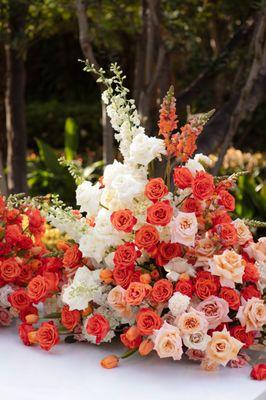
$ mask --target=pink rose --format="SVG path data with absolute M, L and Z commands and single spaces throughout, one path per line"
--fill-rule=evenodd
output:
M 250 359 L 250 358 L 247 354 L 243 353 L 240 353 L 235 360 L 231 360 L 229 363 L 229 366 L 232 368 L 241 368 L 245 366 L 249 363 Z
M 229 310 L 229 306 L 227 302 L 223 299 L 216 296 L 210 296 L 199 304 L 197 307 L 197 310 L 203 312 L 209 324 L 208 328 L 210 329 L 214 329 L 219 325 L 224 322 L 230 322 L 231 320 L 228 316 Z

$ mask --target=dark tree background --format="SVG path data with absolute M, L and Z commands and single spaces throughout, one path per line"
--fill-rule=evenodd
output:
M 44 140 L 57 150 L 64 147 L 64 128 L 66 118 L 71 117 L 76 121 L 80 134 L 78 153 L 82 155 L 87 154 L 91 160 L 103 159 L 106 163 L 112 161 L 115 152 L 110 125 L 100 98 L 100 90 L 93 77 L 83 72 L 78 59 L 84 58 L 107 69 L 110 63 L 116 61 L 121 65 L 127 76 L 127 84 L 137 104 L 144 125 L 151 135 L 156 135 L 159 105 L 170 84 L 174 84 L 177 101 L 177 109 L 181 121 L 185 119 L 187 104 L 194 113 L 216 108 L 216 113 L 205 129 L 199 141 L 199 150 L 206 153 L 218 153 L 218 160 L 214 173 L 219 170 L 227 149 L 232 145 L 246 151 L 265 151 L 266 49 L 266 25 L 265 2 L 245 0 L 120 0 L 1 0 L 0 27 L 0 70 L 2 79 L 0 85 L 0 174 L 7 177 L 1 180 L 2 192 L 27 191 L 26 174 L 26 149 L 36 151 L 36 138 Z

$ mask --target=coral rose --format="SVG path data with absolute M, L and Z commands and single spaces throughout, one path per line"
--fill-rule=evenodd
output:
M 240 303 L 240 297 L 238 293 L 233 289 L 228 287 L 222 287 L 220 291 L 219 296 L 225 300 L 228 304 L 231 309 L 235 311 L 239 309 Z
M 167 301 L 172 295 L 173 291 L 173 286 L 171 282 L 169 280 L 165 279 L 159 279 L 154 285 L 151 292 L 151 296 L 155 303 L 163 303 Z
M 137 220 L 134 216 L 131 210 L 127 209 L 123 209 L 125 210 L 114 211 L 111 215 L 111 222 L 115 229 L 119 231 L 124 231 L 122 232 L 128 233 L 132 232 L 133 228 L 137 221 Z
M 254 332 L 246 332 L 246 329 L 240 325 L 236 325 L 231 328 L 230 331 L 231 336 L 235 337 L 238 340 L 244 344 L 243 348 L 247 348 L 251 346 L 254 342 Z
M 201 215 L 203 210 L 202 205 L 200 201 L 190 197 L 188 198 L 186 198 L 182 205 L 181 210 L 183 212 L 188 213 L 193 212 L 198 217 Z
M 189 169 L 185 167 L 176 167 L 175 169 L 174 167 L 173 175 L 174 183 L 178 188 L 183 189 L 184 189 L 191 186 L 193 181 L 193 176 Z
M 226 247 L 232 246 L 237 243 L 237 233 L 235 227 L 234 228 L 233 224 L 227 223 L 223 223 L 215 226 L 215 229 L 221 240 L 222 245 Z
M 159 329 L 162 325 L 162 320 L 158 314 L 156 312 L 149 308 L 144 308 L 140 309 L 136 316 L 136 319 L 137 327 L 141 335 L 150 335 L 154 332 L 152 331 Z
M 135 243 L 129 243 L 129 242 L 122 245 L 118 246 L 115 252 L 114 258 L 114 262 L 115 266 L 122 267 L 120 266 L 129 268 L 134 266 L 137 258 L 141 255 L 140 254 L 137 250 L 134 244 Z
M 182 256 L 182 248 L 180 244 L 176 243 L 172 243 L 160 242 L 157 248 L 156 260 L 156 264 L 159 266 L 163 266 L 168 263 L 168 262 L 174 258 Z
M 172 218 L 173 214 L 173 209 L 170 204 L 169 201 L 165 200 L 166 201 L 161 201 L 156 203 L 152 205 L 147 208 L 147 222 L 153 225 L 165 226 L 168 225 Z
M 21 270 L 21 268 L 17 261 L 13 258 L 10 258 L 2 262 L 0 260 L 0 278 L 4 280 L 6 282 L 13 282 L 19 277 Z
M 250 262 L 246 262 L 245 265 L 244 273 L 243 278 L 243 282 L 251 282 L 256 283 L 259 281 L 260 277 L 260 273 L 258 267 L 254 264 Z
M 77 244 L 73 244 L 75 245 L 68 247 L 64 254 L 63 259 L 63 266 L 69 268 L 74 268 L 79 266 L 82 258 L 82 254 Z
M 214 332 L 210 341 L 207 346 L 206 350 L 206 354 L 209 360 L 215 362 L 224 366 L 231 360 L 236 359 L 239 351 L 243 346 L 243 343 L 236 339 L 232 337 L 225 327 L 222 332 Z
M 48 351 L 59 342 L 59 338 L 57 326 L 55 325 L 53 321 L 49 321 L 51 322 L 43 322 L 37 331 L 36 338 L 37 341 L 42 349 Z
M 137 246 L 141 249 L 144 248 L 145 250 L 149 250 L 155 247 L 156 245 L 159 241 L 159 234 L 157 230 L 154 226 L 148 225 L 143 225 L 136 233 L 135 238 L 135 242 Z
M 144 284 L 140 282 L 131 282 L 129 286 L 126 291 L 125 297 L 126 303 L 132 306 L 140 305 L 147 296 L 148 296 L 152 289 L 150 285 Z
M 253 378 L 255 380 L 266 380 L 266 363 L 261 363 L 254 366 L 253 366 L 252 370 L 250 374 L 251 378 Z
M 199 271 L 197 274 L 194 287 L 197 295 L 201 300 L 205 300 L 207 298 L 212 295 L 217 295 L 220 287 L 219 279 L 211 274 L 210 272 L 206 271 Z
M 132 267 L 125 266 L 121 265 L 123 266 L 116 266 L 113 271 L 113 277 L 116 284 L 122 286 L 123 288 L 127 288 L 132 280 L 133 278 L 134 270 L 134 266 Z
M 28 336 L 30 332 L 34 332 L 36 330 L 32 327 L 33 326 L 26 323 L 22 323 L 19 327 L 19 336 L 20 338 L 24 344 L 24 345 L 29 346 L 32 344 L 29 340 L 29 336 Z
M 153 202 L 156 202 L 161 199 L 168 194 L 169 191 L 162 178 L 153 178 L 155 179 L 150 179 L 145 188 L 145 196 L 150 200 Z
M 38 275 L 32 279 L 29 284 L 27 288 L 27 293 L 29 297 L 34 303 L 38 303 L 40 301 L 44 300 L 47 295 L 48 290 L 47 283 L 44 277 L 40 275 Z
M 98 313 L 94 313 L 93 316 L 89 317 L 87 321 L 86 330 L 89 335 L 92 335 L 96 337 L 96 344 L 99 344 L 106 336 L 109 332 L 110 330 L 110 326 L 109 322 L 103 315 Z
M 80 320 L 80 312 L 77 310 L 70 310 L 68 305 L 64 305 L 61 312 L 61 322 L 62 324 L 67 330 L 72 331 L 73 331 L 75 327 L 79 324 Z
M 29 297 L 25 290 L 23 289 L 19 289 L 15 291 L 9 296 L 9 300 L 12 306 L 13 307 L 18 310 L 21 311 L 28 308 L 29 307 L 31 302 Z
M 200 171 L 201 172 L 197 172 L 192 185 L 192 189 L 194 197 L 199 200 L 206 200 L 210 199 L 213 195 L 215 188 L 214 184 L 214 180 L 212 176 L 206 172 Z
M 188 295 L 186 296 L 192 297 L 194 289 L 193 284 L 191 280 L 179 279 L 175 286 L 175 291 L 178 292 L 182 293 L 184 295 Z
M 218 204 L 224 206 L 226 210 L 230 211 L 234 211 L 235 207 L 235 199 L 229 192 L 225 190 L 221 190 L 219 193 L 218 202 Z

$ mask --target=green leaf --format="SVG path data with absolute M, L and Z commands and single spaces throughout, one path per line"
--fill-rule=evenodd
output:
M 40 139 L 36 139 L 36 141 L 38 146 L 41 159 L 45 164 L 48 169 L 49 170 L 55 174 L 60 175 L 63 173 L 63 169 L 61 166 L 58 161 L 58 157 L 55 151 L 46 143 Z
M 66 119 L 65 124 L 65 131 L 64 135 L 65 139 L 65 156 L 66 160 L 70 161 L 73 160 L 77 152 L 79 139 L 78 130 L 78 126 L 74 119 L 70 117 Z

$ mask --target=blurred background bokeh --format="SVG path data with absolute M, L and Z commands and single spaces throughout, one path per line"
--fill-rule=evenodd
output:
M 75 184 L 65 164 L 72 162 L 72 168 L 81 167 L 87 179 L 96 180 L 101 175 L 103 166 L 117 156 L 117 150 L 105 108 L 101 103 L 100 88 L 92 75 L 82 71 L 83 65 L 77 60 L 87 58 L 90 62 L 107 69 L 111 62 L 119 62 L 127 77 L 126 83 L 141 115 L 143 124 L 150 135 L 157 135 L 158 110 L 163 97 L 171 84 L 175 87 L 178 114 L 181 122 L 185 121 L 188 108 L 194 114 L 215 108 L 216 112 L 205 128 L 199 140 L 197 151 L 212 155 L 214 162 L 212 174 L 229 174 L 242 170 L 249 170 L 249 175 L 241 176 L 236 191 L 237 203 L 236 214 L 242 217 L 266 220 L 265 150 L 266 138 L 265 130 L 266 116 L 266 1 L 240 0 L 32 0 L 0 0 L 0 159 L 1 189 L 4 194 L 22 192 L 35 196 L 50 193 L 58 193 L 67 204 L 74 204 Z M 64 156 L 66 161 L 59 163 L 58 158 Z

